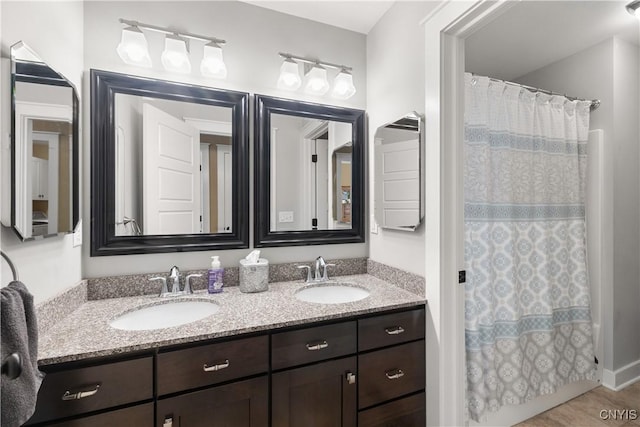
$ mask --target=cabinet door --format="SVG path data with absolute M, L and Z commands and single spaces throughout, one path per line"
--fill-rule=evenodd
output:
M 174 427 L 209 427 L 213 426 L 228 427 L 268 427 L 268 380 L 266 375 L 255 379 L 240 381 L 229 384 L 159 400 L 157 404 L 156 426 L 161 427 L 168 424 Z
M 355 356 L 332 361 L 324 362 L 315 365 L 283 371 L 272 375 L 272 427 L 355 427 L 357 416 L 356 400 L 357 392 L 355 377 L 357 365 Z

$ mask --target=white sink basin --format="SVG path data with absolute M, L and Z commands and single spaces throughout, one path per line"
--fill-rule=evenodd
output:
M 174 301 L 141 307 L 127 312 L 112 320 L 109 324 L 111 327 L 122 330 L 138 331 L 141 330 L 152 330 L 177 326 L 193 322 L 204 318 L 214 314 L 219 311 L 220 307 L 216 304 L 209 301 L 195 300 L 177 300 Z
M 299 290 L 295 293 L 295 297 L 301 301 L 324 304 L 333 304 L 355 302 L 367 298 L 370 294 L 368 290 L 352 284 L 344 283 L 339 283 L 333 282 L 308 286 Z

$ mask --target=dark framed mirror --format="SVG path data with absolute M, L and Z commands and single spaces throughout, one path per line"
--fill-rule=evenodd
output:
M 80 216 L 79 189 L 79 129 L 78 125 L 79 101 L 75 87 L 62 75 L 54 70 L 22 41 L 11 46 L 12 107 L 11 112 L 11 200 L 11 222 L 14 230 L 23 241 L 72 233 L 78 224 Z
M 271 97 L 255 95 L 255 219 L 254 247 L 262 247 L 350 243 L 364 242 L 364 200 L 365 164 L 364 111 Z
M 249 94 L 96 70 L 91 71 L 91 256 L 248 248 L 248 106 Z

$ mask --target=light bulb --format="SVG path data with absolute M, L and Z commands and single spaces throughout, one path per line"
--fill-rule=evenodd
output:
M 188 55 L 187 42 L 176 35 L 167 35 L 165 39 L 165 48 L 161 56 L 161 61 L 165 69 L 168 71 L 183 73 L 189 73 L 191 70 L 191 66 Z
M 290 58 L 286 58 L 283 63 L 280 69 L 280 73 L 279 78 L 277 83 L 277 87 L 281 89 L 293 91 L 297 90 L 301 85 L 302 82 L 299 74 L 297 61 L 296 62 Z
M 311 69 L 305 76 L 305 86 L 304 91 L 309 94 L 314 95 L 320 96 L 325 94 L 329 89 L 329 84 L 327 80 L 327 73 L 326 69 L 316 64 Z
M 345 100 L 353 96 L 356 92 L 355 86 L 353 84 L 353 78 L 351 74 L 346 69 L 342 69 L 335 78 L 332 93 L 332 97 Z
M 149 55 L 147 42 L 145 36 L 139 28 L 131 26 L 122 30 L 121 40 L 117 48 L 117 53 L 125 63 L 145 67 L 151 67 L 152 63 Z
M 210 77 L 224 79 L 227 75 L 227 69 L 223 59 L 222 50 L 218 44 L 214 42 L 210 42 L 204 46 L 203 60 L 202 60 L 200 68 L 202 75 Z

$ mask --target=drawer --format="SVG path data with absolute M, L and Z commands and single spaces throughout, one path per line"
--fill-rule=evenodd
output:
M 149 399 L 153 398 L 153 363 L 152 356 L 138 359 L 67 370 L 47 374 L 39 391 L 35 415 L 29 420 L 29 424 L 43 421 L 56 419 Z
M 175 392 L 214 384 L 268 371 L 268 335 L 225 342 L 160 353 L 157 357 L 157 389 L 158 395 L 164 395 Z
M 424 340 L 372 352 L 359 356 L 359 409 L 364 408 L 411 393 L 425 389 L 425 347 Z
M 357 348 L 356 341 L 357 326 L 355 321 L 334 324 L 278 333 L 272 335 L 272 368 L 275 370 L 355 353 Z
M 425 335 L 425 309 L 408 311 L 364 319 L 358 321 L 359 346 L 358 351 L 364 351 L 386 346 L 398 344 L 414 340 L 423 339 Z
M 128 408 L 106 412 L 98 415 L 90 416 L 58 423 L 49 424 L 47 425 L 62 427 L 101 427 L 124 426 L 149 427 L 153 427 L 154 421 L 154 403 L 146 403 L 148 404 L 139 405 Z
M 425 392 L 388 403 L 363 411 L 358 414 L 358 427 L 386 427 L 409 426 L 426 426 L 426 413 Z

